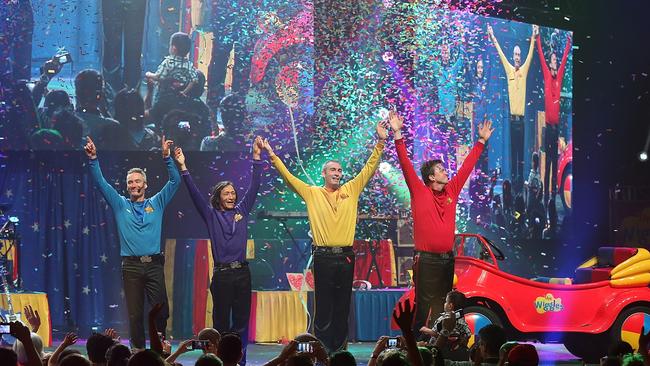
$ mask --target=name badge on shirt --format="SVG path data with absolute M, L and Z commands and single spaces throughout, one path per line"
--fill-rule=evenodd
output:
M 448 197 L 447 200 L 447 204 L 452 204 L 452 200 L 451 197 Z
M 149 214 L 153 212 L 154 210 L 155 209 L 151 206 L 146 206 L 148 207 L 145 207 L 144 211 Z

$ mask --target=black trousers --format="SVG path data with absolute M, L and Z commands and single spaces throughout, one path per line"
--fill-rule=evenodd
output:
M 549 193 L 553 195 L 557 194 L 558 146 L 558 125 L 547 125 L 545 126 L 544 139 L 544 147 L 546 154 L 545 162 L 544 190 L 544 204 L 546 204 L 549 197 Z
M 445 298 L 447 293 L 452 290 L 454 271 L 454 260 L 453 253 L 440 253 L 416 252 L 413 265 L 416 300 L 416 311 L 414 323 L 414 330 L 416 335 L 419 335 L 420 328 L 425 325 L 430 314 L 436 318 L 444 309 Z
M 134 259 L 127 257 L 122 257 L 122 278 L 129 319 L 129 334 L 130 344 L 132 348 L 145 349 L 144 317 L 144 300 L 146 294 L 147 302 L 151 305 L 159 303 L 164 305 L 162 310 L 159 316 L 156 320 L 156 327 L 159 332 L 165 333 L 166 326 L 169 315 L 169 310 L 164 275 L 164 256 L 154 256 L 152 261 L 148 263 L 143 263 L 138 259 Z
M 147 0 L 102 0 L 103 41 L 103 53 L 102 62 L 104 79 L 115 91 L 119 91 L 126 85 L 132 88 L 136 87 L 141 77 L 141 59 L 144 25 Z
M 315 336 L 320 339 L 330 353 L 343 349 L 347 343 L 348 329 L 348 319 L 352 293 L 352 284 L 354 272 L 355 256 L 351 247 L 343 253 L 328 253 L 317 250 L 314 253 L 315 307 L 314 324 Z
M 213 302 L 212 316 L 213 320 L 213 327 L 221 333 L 228 332 L 238 333 L 242 339 L 244 356 L 240 364 L 245 366 L 246 360 L 246 349 L 248 341 L 248 328 L 250 316 L 251 300 L 251 274 L 248 266 L 244 266 L 240 268 L 230 269 L 219 269 L 215 268 L 210 288 Z
M 516 192 L 520 192 L 523 188 L 524 176 L 524 117 L 520 116 L 510 115 L 510 148 L 511 174 L 513 187 L 515 188 Z

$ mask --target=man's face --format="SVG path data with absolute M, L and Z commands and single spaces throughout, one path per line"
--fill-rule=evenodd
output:
M 448 182 L 448 176 L 447 172 L 445 168 L 442 164 L 437 164 L 433 167 L 432 172 L 433 174 L 430 175 L 430 179 L 439 184 L 447 184 Z
M 236 202 L 237 194 L 236 196 L 236 191 L 232 185 L 228 185 L 223 189 L 221 190 L 220 195 L 220 206 L 222 210 L 230 210 L 234 209 Z
M 338 188 L 340 184 L 340 181 L 342 177 L 342 169 L 341 165 L 337 162 L 331 161 L 326 164 L 322 172 L 322 175 L 324 179 L 326 187 L 334 188 Z
M 127 189 L 130 196 L 131 201 L 137 201 L 144 198 L 145 192 L 147 185 L 142 174 L 137 172 L 134 172 L 127 175 Z
M 478 78 L 482 78 L 484 70 L 483 60 L 478 60 L 476 66 L 476 70 L 477 76 Z
M 521 49 L 518 47 L 520 46 L 515 46 L 513 52 L 513 59 L 515 68 L 519 68 L 521 65 Z
M 550 59 L 549 67 L 554 77 L 557 73 L 557 58 L 555 53 L 552 53 Z

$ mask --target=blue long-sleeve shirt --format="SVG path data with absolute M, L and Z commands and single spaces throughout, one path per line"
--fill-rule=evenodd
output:
M 133 202 L 128 198 L 119 194 L 103 177 L 99 164 L 98 159 L 91 159 L 89 163 L 91 176 L 99 188 L 104 197 L 113 211 L 117 225 L 120 242 L 120 256 L 140 256 L 156 254 L 160 253 L 160 245 L 162 222 L 165 207 L 171 200 L 180 185 L 180 175 L 171 158 L 168 157 L 164 159 L 170 178 L 161 191 L 150 198 L 145 199 L 144 202 Z
M 248 236 L 247 226 L 249 214 L 253 207 L 261 183 L 262 161 L 253 160 L 253 167 L 250 185 L 243 199 L 231 210 L 221 210 L 213 208 L 197 188 L 187 170 L 182 172 L 182 177 L 187 187 L 193 202 L 207 226 L 210 239 L 214 263 L 228 263 L 236 261 L 244 262 L 246 258 L 246 248 Z

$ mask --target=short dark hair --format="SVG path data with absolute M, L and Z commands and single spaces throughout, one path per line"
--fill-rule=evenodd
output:
M 181 32 L 175 32 L 170 38 L 170 45 L 175 47 L 177 51 L 177 55 L 184 57 L 188 55 L 191 47 L 191 40 L 187 33 Z
M 225 128 L 227 133 L 233 133 L 231 132 L 242 130 L 242 124 L 245 119 L 246 113 L 246 103 L 244 97 L 236 93 L 228 95 L 221 99 L 219 106 L 220 113 L 222 122 Z
M 242 356 L 242 352 L 243 346 L 241 338 L 239 335 L 232 333 L 228 333 L 223 335 L 220 341 L 218 346 L 217 355 L 223 362 L 227 364 L 231 364 L 238 363 Z
M 87 354 L 91 362 L 96 363 L 106 363 L 106 353 L 108 349 L 116 343 L 112 338 L 106 335 L 98 333 L 93 333 L 88 339 L 86 344 Z
M 12 349 L 4 348 L 0 347 L 0 363 L 4 365 L 17 365 L 17 354 Z
M 107 366 L 126 366 L 131 355 L 131 350 L 126 346 L 120 343 L 116 343 L 107 350 L 106 354 Z
M 499 354 L 500 347 L 507 341 L 506 336 L 504 329 L 500 326 L 495 324 L 489 324 L 479 330 L 478 336 L 479 336 L 481 342 L 484 344 L 489 355 L 494 356 L 498 356 Z
M 97 70 L 91 69 L 85 69 L 77 74 L 74 81 L 75 87 L 75 96 L 78 108 L 80 104 L 86 104 L 90 102 L 98 102 L 103 94 L 103 77 Z
M 340 350 L 342 351 L 334 352 L 330 357 L 330 366 L 356 366 L 356 361 L 354 357 L 351 352 L 344 350 Z
M 216 209 L 220 209 L 220 195 L 223 190 L 228 186 L 232 186 L 235 191 L 235 203 L 237 200 L 237 191 L 233 182 L 225 180 L 227 181 L 220 181 L 213 187 L 210 200 L 212 207 Z
M 465 305 L 466 297 L 462 292 L 455 290 L 451 290 L 453 291 L 448 292 L 446 296 L 447 297 L 449 298 L 450 302 L 454 306 L 454 310 L 458 310 L 463 308 Z
M 288 366 L 313 366 L 314 362 L 311 355 L 306 353 L 300 353 L 292 355 L 288 358 L 285 365 Z
M 64 358 L 60 360 L 59 365 L 60 366 L 91 366 L 91 362 L 82 355 L 80 354 L 69 354 Z
M 128 365 L 135 366 L 165 366 L 165 363 L 161 356 L 151 350 L 143 350 L 134 354 L 129 360 Z
M 223 366 L 223 362 L 216 355 L 209 353 L 207 353 L 200 356 L 195 363 L 195 366 Z
M 64 146 L 75 149 L 79 148 L 82 142 L 83 134 L 83 127 L 81 119 L 73 112 L 65 109 L 60 109 L 53 114 L 50 123 L 51 121 L 52 128 L 60 132 L 63 139 Z
M 435 159 L 433 160 L 429 160 L 423 163 L 420 170 L 422 178 L 425 184 L 429 184 L 430 183 L 429 179 L 429 175 L 433 174 L 433 169 L 436 165 L 441 164 L 443 164 L 443 161 L 439 159 Z
M 131 88 L 124 88 L 117 93 L 114 100 L 115 113 L 114 118 L 121 124 L 125 126 L 142 126 L 144 122 L 145 103 L 139 92 Z

